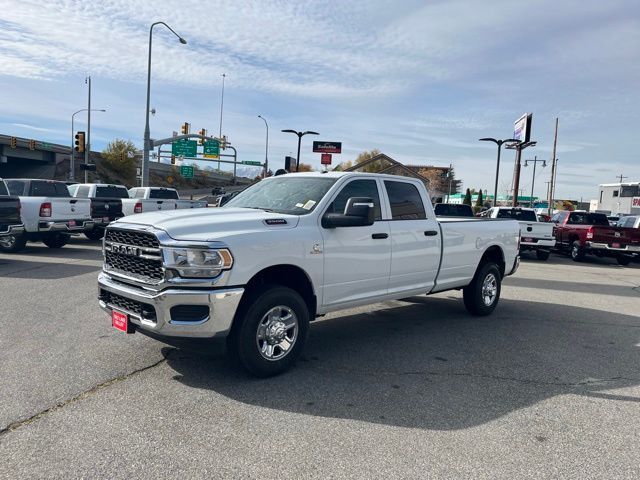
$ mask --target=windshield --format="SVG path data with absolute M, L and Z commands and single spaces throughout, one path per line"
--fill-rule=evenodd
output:
M 497 218 L 511 218 L 520 221 L 536 222 L 537 218 L 535 212 L 532 210 L 508 209 L 499 209 L 497 216 Z
M 252 208 L 296 215 L 310 214 L 335 182 L 337 178 L 305 177 L 289 175 L 279 177 L 275 177 L 261 181 L 242 192 L 226 204 L 223 208 Z

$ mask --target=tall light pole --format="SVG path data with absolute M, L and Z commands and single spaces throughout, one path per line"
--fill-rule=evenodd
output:
M 156 22 L 151 25 L 149 32 L 148 59 L 147 91 L 146 98 L 145 127 L 144 136 L 143 157 L 142 168 L 142 186 L 148 186 L 149 180 L 149 152 L 151 148 L 149 117 L 150 111 L 150 91 L 151 69 L 152 36 L 154 26 L 159 25 L 163 25 L 173 33 L 179 40 L 181 44 L 186 44 L 187 42 L 184 38 L 179 35 L 169 26 L 164 22 Z
M 301 138 L 305 135 L 319 135 L 319 133 L 312 131 L 299 132 L 291 129 L 284 129 L 286 130 L 281 130 L 281 132 L 286 133 L 292 133 L 298 136 L 298 142 L 296 162 L 296 171 L 299 171 L 300 158 Z
M 90 136 L 91 130 L 91 77 L 89 76 L 85 78 L 85 83 L 88 84 L 88 96 L 87 117 L 87 140 L 85 148 L 85 165 L 89 165 L 89 160 L 91 144 L 91 140 Z M 85 169 L 84 176 L 84 183 L 88 183 L 88 170 Z
M 497 153 L 497 158 L 496 171 L 494 191 L 494 196 L 493 207 L 497 206 L 498 185 L 499 173 L 500 162 L 501 150 L 502 145 L 506 143 L 518 142 L 518 139 L 505 139 L 501 140 L 493 138 L 488 137 L 486 138 L 482 138 L 478 141 L 488 141 L 492 142 L 496 144 L 498 148 Z
M 261 115 L 258 115 L 258 118 L 260 118 L 264 121 L 266 128 L 266 134 L 265 155 L 265 164 L 264 175 L 265 179 L 267 177 L 268 167 L 268 152 L 269 132 L 269 128 L 267 120 Z
M 82 109 L 73 113 L 71 119 L 71 133 L 70 156 L 70 170 L 69 181 L 75 181 L 75 154 L 74 143 L 75 136 L 74 121 L 75 115 L 82 112 L 87 111 L 87 109 Z M 93 109 L 93 111 L 106 112 L 106 109 Z
M 526 167 L 528 166 L 528 162 L 533 162 L 534 166 L 533 171 L 532 184 L 530 202 L 530 207 L 533 208 L 533 200 L 534 192 L 535 178 L 536 164 L 540 162 L 542 163 L 542 168 L 546 167 L 546 160 L 538 160 L 536 155 L 532 161 L 531 159 L 525 160 L 524 166 Z

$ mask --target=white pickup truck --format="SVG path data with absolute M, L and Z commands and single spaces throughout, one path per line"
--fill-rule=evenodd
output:
M 129 199 L 122 199 L 123 213 L 126 217 L 126 215 L 151 212 L 161 210 L 169 210 L 193 208 L 202 208 L 207 207 L 207 201 L 187 200 L 180 200 L 177 190 L 172 188 L 158 187 L 136 187 L 129 190 Z
M 13 235 L 10 243 L 4 242 L 0 246 L 0 251 L 11 253 L 21 251 L 28 241 L 41 241 L 50 248 L 61 248 L 67 243 L 71 233 L 82 233 L 93 228 L 94 223 L 90 214 L 90 201 L 86 199 L 79 199 L 71 197 L 65 183 L 59 181 L 36 179 L 4 179 L 10 194 L 16 196 L 20 199 L 22 220 L 25 232 Z
M 246 189 L 223 208 L 159 212 L 125 217 L 108 225 L 105 235 L 103 269 L 99 276 L 99 305 L 110 314 L 113 327 L 125 332 L 152 332 L 161 336 L 200 337 L 226 337 L 228 348 L 249 372 L 257 376 L 270 376 L 287 370 L 301 353 L 310 321 L 329 312 L 414 295 L 435 293 L 455 289 L 463 290 L 464 305 L 472 315 L 488 315 L 497 307 L 503 277 L 514 273 L 519 266 L 519 224 L 514 220 L 436 219 L 425 185 L 417 180 L 389 175 L 332 172 L 328 173 L 296 173 L 267 178 Z
M 531 208 L 509 207 L 494 207 L 483 212 L 483 216 L 487 218 L 510 218 L 518 221 L 520 225 L 521 235 L 520 251 L 535 251 L 537 258 L 540 260 L 546 261 L 549 257 L 551 249 L 555 248 L 556 240 L 553 233 L 553 223 L 539 222 L 535 210 Z

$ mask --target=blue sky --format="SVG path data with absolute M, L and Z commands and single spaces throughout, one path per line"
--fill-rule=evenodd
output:
M 640 156 L 637 145 L 640 103 L 640 3 L 636 1 L 505 1 L 479 2 L 473 0 L 372 2 L 308 1 L 204 2 L 104 0 L 100 2 L 57 0 L 42 2 L 0 0 L 0 133 L 69 144 L 71 113 L 86 106 L 85 76 L 93 76 L 92 106 L 109 110 L 92 116 L 92 145 L 97 150 L 114 138 L 128 138 L 141 146 L 144 125 L 148 27 L 153 21 L 164 20 L 189 41 L 182 46 L 168 30 L 156 29 L 154 37 L 151 105 L 158 111 L 150 123 L 153 138 L 168 136 L 187 120 L 195 131 L 203 127 L 217 133 L 219 125 L 221 74 L 226 73 L 223 131 L 236 147 L 242 160 L 264 159 L 265 126 L 257 115 L 266 116 L 270 126 L 269 160 L 274 168 L 281 166 L 285 155 L 296 152 L 296 137 L 279 132 L 281 128 L 320 131 L 320 140 L 343 141 L 343 153 L 333 161 L 351 160 L 361 151 L 376 148 L 408 164 L 445 165 L 452 163 L 466 187 L 493 189 L 496 148 L 476 141 L 482 136 L 511 137 L 514 120 L 526 112 L 533 112 L 533 138 L 539 145 L 523 152 L 523 158 L 550 158 L 556 115 L 560 120 L 558 151 L 559 165 L 557 196 L 573 198 L 596 198 L 597 184 L 613 182 L 618 174 L 640 181 Z M 514 153 L 504 153 L 499 185 L 502 193 L 511 183 Z M 319 166 L 319 155 L 311 153 L 311 137 L 303 141 L 302 161 Z M 551 168 L 537 170 L 536 193 L 543 195 Z M 528 194 L 531 184 L 531 167 L 523 169 L 522 187 Z M 77 116 L 78 127 L 82 129 L 84 118 Z

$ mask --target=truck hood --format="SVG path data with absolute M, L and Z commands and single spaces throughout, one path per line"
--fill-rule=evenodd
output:
M 299 216 L 267 212 L 255 209 L 239 208 L 195 208 L 180 210 L 170 210 L 130 215 L 110 224 L 114 227 L 124 224 L 131 224 L 149 226 L 165 231 L 169 236 L 177 240 L 212 241 L 239 234 L 244 234 L 271 229 L 289 229 L 297 227 Z

